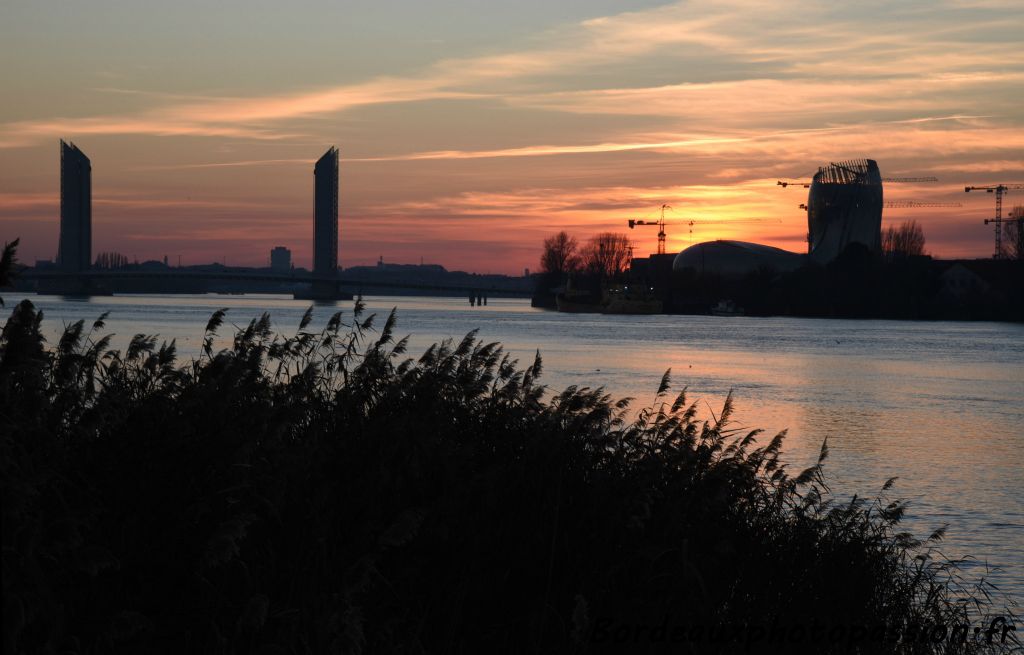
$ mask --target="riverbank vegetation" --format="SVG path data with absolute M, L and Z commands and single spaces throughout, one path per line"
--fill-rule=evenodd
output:
M 789 630 L 772 646 L 753 640 L 750 652 L 975 652 L 978 643 L 881 642 L 880 626 L 916 635 L 930 626 L 978 625 L 991 611 L 984 587 L 965 588 L 953 564 L 934 554 L 941 529 L 921 544 L 898 528 L 906 506 L 886 495 L 840 500 L 830 496 L 823 470 L 827 447 L 814 467 L 791 473 L 780 456 L 785 437 L 733 430 L 731 397 L 711 420 L 702 421 L 686 392 L 672 393 L 667 372 L 651 406 L 639 411 L 599 389 L 573 387 L 551 395 L 539 384 L 541 357 L 521 367 L 498 346 L 470 335 L 408 359 L 392 313 L 377 332 L 359 302 L 314 331 L 312 308 L 291 336 L 276 335 L 266 314 L 237 331 L 229 348 L 215 349 L 225 313 L 211 316 L 200 357 L 181 364 L 173 344 L 137 334 L 123 350 L 112 348 L 103 316 L 90 325 L 72 323 L 55 345 L 44 342 L 41 313 L 25 300 L 15 306 L 0 336 L 0 403 L 2 438 L 4 652 L 121 653 L 409 653 L 738 652 L 762 629 Z M 683 628 L 684 641 L 664 642 L 655 628 Z

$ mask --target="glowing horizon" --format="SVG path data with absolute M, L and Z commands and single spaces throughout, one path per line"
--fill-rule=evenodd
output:
M 287 246 L 297 264 L 309 267 L 312 247 L 312 165 L 331 144 L 340 148 L 340 263 L 345 267 L 378 261 L 440 263 L 451 269 L 518 274 L 536 268 L 542 238 L 564 228 L 582 240 L 601 230 L 628 233 L 640 255 L 655 250 L 655 231 L 626 229 L 626 219 L 653 217 L 663 202 L 672 206 L 667 247 L 675 252 L 694 242 L 726 237 L 804 251 L 806 191 L 776 187 L 777 179 L 805 179 L 829 161 L 872 157 L 888 177 L 935 175 L 938 184 L 886 184 L 886 199 L 964 203 L 960 208 L 884 210 L 885 224 L 914 218 L 924 225 L 928 251 L 939 257 L 989 257 L 992 253 L 992 196 L 962 192 L 965 185 L 1024 182 L 1024 51 L 1015 46 L 1024 23 L 1024 5 L 998 0 L 954 0 L 846 6 L 806 2 L 785 12 L 753 0 L 627 3 L 569 2 L 555 10 L 533 0 L 519 7 L 469 11 L 462 0 L 448 0 L 430 8 L 392 0 L 382 3 L 308 3 L 302 8 L 225 3 L 192 28 L 199 4 L 119 6 L 108 2 L 50 12 L 35 3 L 14 4 L 0 24 L 0 52 L 16 65 L 0 70 L 0 87 L 9 90 L 0 111 L 0 228 L 4 240 L 22 237 L 21 260 L 54 259 L 59 225 L 57 138 L 75 141 L 93 163 L 93 254 L 114 250 L 134 258 L 265 266 L 271 247 Z M 1004 210 L 1022 202 L 1009 195 Z

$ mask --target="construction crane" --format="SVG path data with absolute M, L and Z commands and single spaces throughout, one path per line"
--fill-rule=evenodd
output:
M 892 200 L 888 201 L 883 201 L 883 208 L 924 208 L 947 207 L 962 207 L 962 203 L 956 202 L 924 202 L 904 200 Z M 808 210 L 807 204 L 800 204 L 799 209 Z
M 881 178 L 883 182 L 894 183 L 912 183 L 935 182 L 939 180 L 935 177 L 927 176 L 929 177 L 885 177 Z M 789 186 L 801 186 L 804 188 L 810 188 L 811 182 L 795 181 L 777 181 L 777 186 L 781 186 L 785 188 Z
M 695 225 L 731 225 L 757 223 L 765 222 L 766 219 L 753 218 L 755 219 L 714 220 L 694 219 L 685 222 L 689 227 L 689 239 L 692 245 L 693 239 L 693 229 Z M 777 219 L 773 222 L 781 223 L 782 219 Z
M 1011 190 L 1020 190 L 1024 189 L 1024 185 L 1012 185 L 998 184 L 1000 185 L 978 186 L 965 186 L 965 192 L 969 192 L 973 190 L 983 190 L 989 193 L 994 193 L 996 198 L 996 209 L 995 218 L 991 219 L 985 219 L 983 223 L 987 225 L 991 223 L 995 225 L 995 247 L 993 259 L 1001 259 L 1003 255 L 1002 248 L 1002 225 L 1005 221 L 1002 217 L 1002 199 L 1004 194 Z
M 665 254 L 666 235 L 665 228 L 665 209 L 671 210 L 670 205 L 664 204 L 661 207 L 661 214 L 658 222 L 632 219 L 628 219 L 628 226 L 631 230 L 636 226 L 657 225 L 659 229 L 658 235 L 658 241 L 657 254 L 661 255 Z
M 962 203 L 958 202 L 923 202 L 904 200 L 883 201 L 883 207 L 888 208 L 922 208 L 945 207 L 962 207 Z
M 689 227 L 689 240 L 692 245 L 693 239 L 693 229 L 695 225 L 731 225 L 757 223 L 763 222 L 767 219 L 754 218 L 754 219 L 715 220 L 695 219 L 684 219 L 683 223 Z M 628 225 L 631 229 L 638 225 L 660 225 L 658 254 L 665 254 L 664 241 L 663 236 L 665 224 L 658 222 L 629 219 Z M 776 219 L 776 222 L 782 223 L 782 219 Z

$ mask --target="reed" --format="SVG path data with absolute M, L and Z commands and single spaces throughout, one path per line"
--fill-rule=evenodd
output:
M 685 389 L 673 394 L 667 372 L 650 406 L 639 410 L 599 388 L 572 387 L 553 394 L 540 384 L 541 355 L 525 366 L 475 334 L 434 345 L 416 359 L 407 357 L 393 311 L 378 329 L 360 301 L 315 331 L 311 308 L 291 335 L 276 335 L 266 314 L 238 330 L 229 349 L 214 349 L 225 311 L 212 315 L 199 357 L 179 363 L 174 344 L 137 334 L 124 351 L 111 347 L 103 315 L 91 325 L 72 323 L 52 347 L 41 334 L 41 313 L 25 300 L 15 307 L 0 336 L 0 410 L 2 429 L 4 653 L 80 653 L 571 652 L 687 652 L 649 639 L 614 647 L 594 638 L 601 626 L 658 624 L 666 614 L 691 626 L 846 626 L 978 624 L 996 611 L 986 585 L 967 584 L 936 549 L 942 530 L 919 542 L 898 528 L 907 505 L 889 498 L 892 480 L 873 497 L 839 501 L 831 495 L 823 472 L 827 444 L 814 467 L 791 473 L 781 455 L 785 436 L 735 431 L 731 395 L 715 418 L 701 420 Z M 825 643 L 786 646 L 786 652 L 975 652 L 1013 648 L 1012 632 L 1007 644 Z M 695 652 L 739 652 L 743 644 L 725 643 Z

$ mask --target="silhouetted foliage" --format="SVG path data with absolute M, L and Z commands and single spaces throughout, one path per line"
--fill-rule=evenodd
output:
M 578 253 L 578 241 L 564 230 L 557 234 L 544 240 L 542 256 L 540 262 L 540 272 L 561 278 L 578 270 L 580 266 L 580 259 Z
M 925 255 L 925 237 L 922 227 L 914 220 L 905 221 L 898 226 L 889 226 L 882 234 L 882 251 L 887 260 L 891 261 L 895 259 Z
M 963 589 L 955 565 L 934 553 L 940 530 L 923 544 L 897 529 L 906 505 L 886 498 L 890 482 L 875 499 L 832 499 L 822 473 L 827 447 L 814 466 L 792 475 L 780 458 L 784 432 L 762 444 L 760 432 L 733 429 L 731 395 L 715 420 L 701 421 L 684 390 L 673 398 L 666 372 L 652 406 L 636 412 L 599 388 L 573 387 L 549 396 L 539 384 L 541 358 L 521 369 L 499 345 L 468 336 L 432 346 L 417 359 L 404 358 L 406 339 L 396 339 L 394 311 L 376 333 L 359 300 L 351 314 L 335 313 L 318 332 L 308 311 L 292 336 L 275 335 L 266 314 L 237 331 L 230 349 L 213 349 L 226 312 L 211 316 L 199 358 L 179 366 L 174 345 L 140 333 L 122 350 L 111 348 L 103 315 L 90 327 L 74 322 L 50 349 L 41 334 L 41 313 L 25 300 L 14 309 L 0 336 L 0 376 L 4 632 L 5 653 L 596 652 L 603 646 L 590 642 L 599 621 L 655 623 L 667 612 L 690 625 L 807 625 L 950 624 L 976 619 L 987 611 L 986 588 Z M 974 652 L 976 644 L 950 648 L 916 643 L 787 647 L 812 652 Z
M 6 242 L 1 256 L 0 254 L 0 288 L 6 288 L 13 284 L 15 274 L 14 269 L 17 262 L 16 255 L 17 249 L 20 239 L 16 239 L 12 242 Z M 0 307 L 4 306 L 3 299 L 0 297 Z
M 615 279 L 625 271 L 630 262 L 630 243 L 628 238 L 625 234 L 609 232 L 605 232 L 592 237 L 584 246 L 581 251 L 582 268 L 587 273 L 605 281 Z
M 121 253 L 113 252 L 102 252 L 97 255 L 94 264 L 94 268 L 110 270 L 124 268 L 128 266 L 129 262 L 128 258 Z

